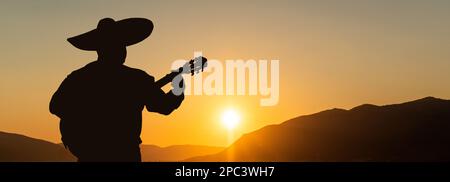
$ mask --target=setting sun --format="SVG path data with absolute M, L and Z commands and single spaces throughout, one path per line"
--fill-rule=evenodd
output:
M 225 127 L 230 130 L 232 130 L 236 128 L 240 121 L 240 115 L 234 110 L 230 109 L 225 111 L 222 113 L 222 122 Z

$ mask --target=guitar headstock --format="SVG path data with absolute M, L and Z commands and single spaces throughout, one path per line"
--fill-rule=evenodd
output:
M 198 73 L 201 71 L 203 72 L 204 69 L 207 65 L 207 59 L 204 57 L 201 56 L 197 57 L 184 64 L 182 68 L 181 66 L 178 70 L 172 70 L 172 72 L 168 74 L 156 82 L 156 84 L 158 87 L 162 87 L 168 83 L 172 82 L 174 78 L 180 75 L 181 74 L 185 74 L 189 73 L 192 75 L 194 75 L 194 73 Z M 183 82 L 179 83 L 182 84 Z
M 203 72 L 204 69 L 207 65 L 207 58 L 200 56 L 193 59 L 188 62 L 181 68 L 180 67 L 180 72 L 183 73 L 191 73 L 191 75 L 194 75 L 194 73 L 198 73 L 201 71 Z

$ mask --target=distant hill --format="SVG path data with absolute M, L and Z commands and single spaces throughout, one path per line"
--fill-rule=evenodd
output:
M 186 161 L 328 161 L 404 161 L 410 162 L 427 161 L 450 161 L 450 101 L 430 97 L 400 104 L 381 106 L 365 104 L 349 110 L 333 109 L 310 115 L 302 116 L 289 120 L 281 124 L 268 126 L 243 136 L 227 149 L 217 154 L 191 158 Z
M 73 162 L 77 160 L 69 151 L 64 148 L 62 144 L 58 144 L 17 134 L 0 132 L 0 162 Z M 196 156 L 212 154 L 222 151 L 224 147 L 213 147 L 193 145 L 176 145 L 162 148 L 154 145 L 141 145 L 141 153 L 143 162 L 166 161 L 179 161 Z
M 74 161 L 77 159 L 74 157 L 60 145 L 46 141 L 32 138 L 26 136 L 15 134 L 10 133 L 0 132 L 0 162 L 48 162 L 46 161 L 55 162 Z
M 161 147 L 154 145 L 141 145 L 141 151 L 142 161 L 147 162 L 168 162 L 179 161 L 187 159 L 195 156 L 208 155 L 217 153 L 224 150 L 224 147 L 215 147 L 195 145 L 177 145 L 166 147 Z

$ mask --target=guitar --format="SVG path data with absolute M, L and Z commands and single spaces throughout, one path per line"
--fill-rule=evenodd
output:
M 198 73 L 201 71 L 203 72 L 204 69 L 207 65 L 207 60 L 205 57 L 199 56 L 201 57 L 197 57 L 191 60 L 181 67 L 176 70 L 174 70 L 170 73 L 166 75 L 162 78 L 155 82 L 156 86 L 158 86 L 160 88 L 171 82 L 177 76 L 181 74 L 185 74 L 189 73 L 192 75 L 191 76 L 195 74 L 193 73 Z

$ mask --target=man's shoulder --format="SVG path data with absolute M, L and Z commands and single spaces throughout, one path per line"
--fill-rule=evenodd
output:
M 104 72 L 104 68 L 96 62 L 91 62 L 83 67 L 73 71 L 67 77 L 75 78 L 80 77 L 90 76 L 94 75 L 101 74 Z M 142 79 L 146 80 L 150 79 L 150 80 L 154 81 L 154 77 L 150 75 L 146 72 L 142 70 L 124 65 L 123 64 L 120 68 L 121 72 L 128 77 L 132 77 L 134 79 Z
M 100 65 L 99 65 L 98 61 L 95 61 L 91 62 L 87 64 L 82 67 L 75 70 L 70 73 L 72 74 L 80 74 L 93 71 L 98 69 L 102 66 Z
M 148 78 L 152 79 L 153 81 L 154 79 L 155 78 L 146 72 L 140 69 L 134 68 L 124 65 L 123 64 L 123 68 L 127 71 L 125 72 L 132 74 L 137 77 Z
M 96 62 L 95 61 L 90 63 L 89 63 L 86 65 L 82 67 L 71 72 L 67 77 L 77 77 L 83 75 L 92 71 L 96 66 Z

